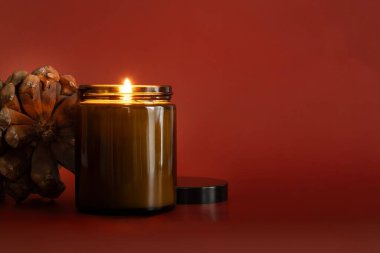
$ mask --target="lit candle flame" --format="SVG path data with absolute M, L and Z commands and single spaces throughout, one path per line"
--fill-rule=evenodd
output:
M 121 86 L 120 91 L 121 93 L 125 93 L 123 95 L 123 99 L 126 100 L 131 100 L 132 94 L 132 84 L 131 82 L 127 77 L 124 81 L 123 85 Z

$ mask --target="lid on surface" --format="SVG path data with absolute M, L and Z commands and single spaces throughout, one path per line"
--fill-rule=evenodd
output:
M 223 180 L 211 178 L 197 177 L 177 177 L 177 204 L 205 204 L 221 202 L 228 200 L 228 183 Z

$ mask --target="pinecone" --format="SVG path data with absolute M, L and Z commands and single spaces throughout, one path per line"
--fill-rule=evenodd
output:
M 74 122 L 78 99 L 77 92 L 78 87 L 73 75 L 60 75 L 52 66 L 45 66 L 35 70 L 30 75 L 25 71 L 15 71 L 4 83 L 0 81 L 0 101 L 1 105 L 0 116 L 0 200 L 5 192 L 19 202 L 27 198 L 31 192 L 44 197 L 52 199 L 59 197 L 66 187 L 61 180 L 58 169 L 60 165 L 74 173 Z

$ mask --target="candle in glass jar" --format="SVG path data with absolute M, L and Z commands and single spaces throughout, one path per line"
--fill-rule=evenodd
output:
M 175 105 L 170 102 L 172 91 L 170 86 L 148 85 L 131 85 L 127 82 L 123 85 L 83 85 L 80 89 L 80 102 L 79 106 L 76 145 L 76 203 L 78 210 L 87 212 L 118 213 L 159 211 L 169 209 L 175 206 L 176 162 L 176 142 Z

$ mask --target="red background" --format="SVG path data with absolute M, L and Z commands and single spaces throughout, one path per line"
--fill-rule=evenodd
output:
M 380 225 L 380 46 L 380 2 L 344 0 L 326 1 L 293 0 L 289 1 L 224 0 L 162 1 L 144 0 L 136 1 L 24 1 L 1 1 L 1 19 L 0 76 L 3 80 L 15 69 L 31 70 L 45 64 L 51 64 L 61 72 L 73 74 L 80 83 L 119 83 L 128 75 L 135 83 L 148 84 L 155 83 L 172 85 L 175 93 L 174 100 L 178 107 L 178 174 L 226 178 L 230 183 L 231 196 L 229 216 L 241 219 L 231 218 L 236 226 L 231 233 L 238 233 L 240 225 L 246 228 L 253 228 L 256 221 L 342 220 Z M 68 188 L 61 202 L 70 204 L 69 213 L 73 212 L 73 176 L 63 174 Z M 368 243 L 370 230 L 363 230 L 363 237 Z M 348 226 L 349 235 L 361 229 Z M 215 241 L 226 240 L 223 236 Z

